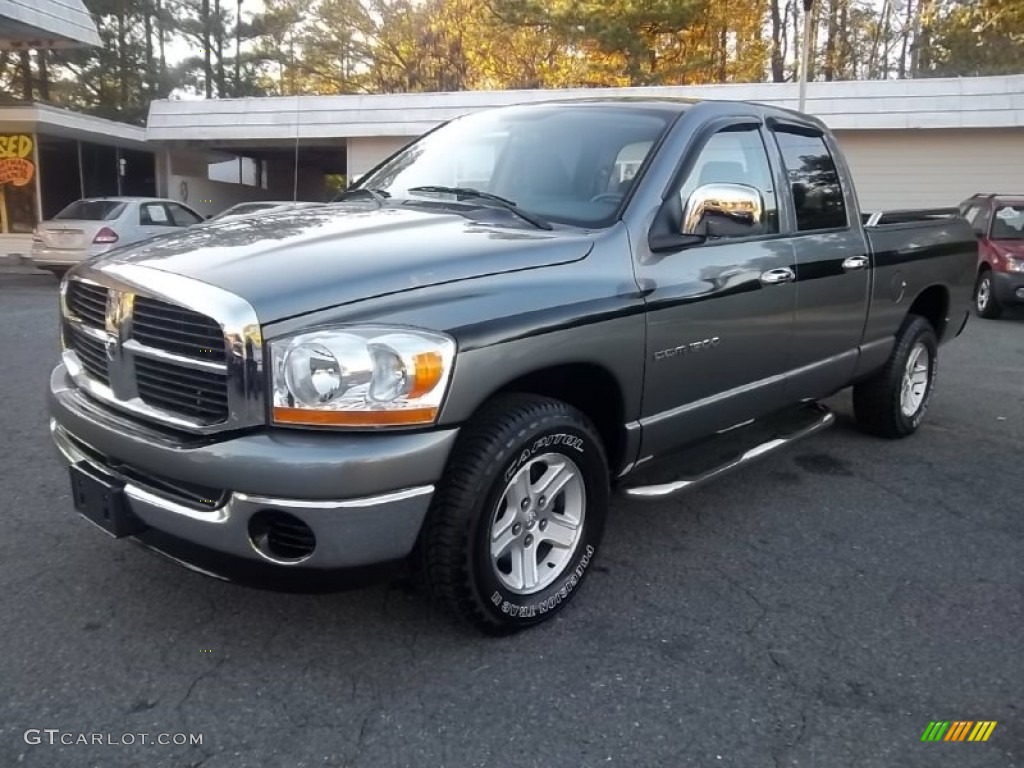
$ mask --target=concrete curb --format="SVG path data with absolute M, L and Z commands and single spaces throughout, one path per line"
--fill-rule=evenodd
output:
M 10 266 L 0 265 L 0 277 L 7 275 L 19 275 L 48 277 L 54 277 L 49 273 L 30 266 Z
M 0 256 L 0 275 L 5 274 L 32 275 L 43 275 L 50 274 L 42 270 L 37 269 L 30 261 L 19 255 L 4 254 Z

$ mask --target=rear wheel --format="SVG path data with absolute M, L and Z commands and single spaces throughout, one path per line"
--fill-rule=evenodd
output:
M 996 319 L 1002 314 L 1002 307 L 994 294 L 991 270 L 985 269 L 979 275 L 975 291 L 975 308 L 978 316 L 987 319 Z
M 602 535 L 608 501 L 609 478 L 603 447 L 595 429 L 582 413 L 560 401 L 529 395 L 507 395 L 494 399 L 464 428 L 428 515 L 420 545 L 422 570 L 433 597 L 444 607 L 485 632 L 499 634 L 512 632 L 540 623 L 560 611 L 576 593 L 594 557 Z
M 870 378 L 855 385 L 853 391 L 854 412 L 858 425 L 869 433 L 888 438 L 903 438 L 915 432 L 922 421 L 930 403 L 937 369 L 937 337 L 930 323 L 920 316 L 910 315 L 904 322 L 889 359 L 883 368 Z

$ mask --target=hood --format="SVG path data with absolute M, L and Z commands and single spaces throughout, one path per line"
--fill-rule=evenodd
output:
M 91 262 L 94 269 L 114 264 L 138 265 L 190 277 L 226 290 L 247 299 L 263 323 L 401 291 L 506 272 L 570 262 L 586 257 L 592 245 L 592 237 L 579 231 L 522 229 L 473 221 L 448 209 L 437 210 L 391 207 L 367 211 L 345 205 L 265 214 L 232 221 L 217 222 L 125 247 Z M 502 219 L 503 211 L 486 211 Z
M 1024 258 L 1024 240 L 1016 239 L 1017 240 L 998 239 L 990 241 L 992 245 L 999 253 L 1017 258 Z

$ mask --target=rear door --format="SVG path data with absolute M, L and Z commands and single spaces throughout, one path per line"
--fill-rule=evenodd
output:
M 172 232 L 178 230 L 171 213 L 164 201 L 140 202 L 137 219 L 139 229 L 138 234 L 133 240 L 139 240 Z
M 785 380 L 792 340 L 795 300 L 792 246 L 780 231 L 776 189 L 779 177 L 769 161 L 759 120 L 729 120 L 701 144 L 693 162 L 667 195 L 687 199 L 697 188 L 708 184 L 729 183 L 753 186 L 761 193 L 765 212 L 763 229 L 756 236 L 718 237 L 675 251 L 643 254 L 635 266 L 638 282 L 649 287 L 648 300 L 647 362 L 643 400 L 643 453 L 658 454 L 694 437 L 711 433 L 784 406 Z
M 855 372 L 867 317 L 872 265 L 849 178 L 835 148 L 821 131 L 808 126 L 774 123 L 772 133 L 786 172 L 787 184 L 783 192 L 788 198 L 796 262 L 796 316 L 793 340 L 792 369 L 788 386 L 791 401 L 824 397 L 847 385 Z

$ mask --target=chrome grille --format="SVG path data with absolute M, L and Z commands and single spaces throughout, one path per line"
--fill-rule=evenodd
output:
M 223 362 L 225 358 L 224 336 L 220 327 L 214 320 L 199 313 L 158 300 L 138 295 L 134 303 L 132 326 L 132 337 L 143 344 L 173 353 L 195 358 Z
M 85 324 L 89 326 L 102 329 L 105 324 L 107 289 L 101 286 L 89 283 L 74 281 L 69 284 L 67 294 L 67 302 L 69 310 Z
M 72 325 L 66 332 L 66 338 L 70 346 L 75 352 L 88 375 L 105 385 L 109 386 L 108 362 L 103 342 L 89 335 L 83 330 Z
M 143 357 L 135 357 L 136 384 L 140 398 L 149 405 L 182 414 L 201 423 L 215 423 L 225 420 L 228 414 L 228 404 L 226 374 L 185 368 L 181 366 Z
M 61 285 L 63 357 L 70 376 L 82 390 L 98 400 L 152 422 L 194 433 L 207 434 L 265 423 L 260 324 L 250 304 L 234 294 L 187 277 L 136 265 L 116 264 L 95 268 L 83 265 Z

